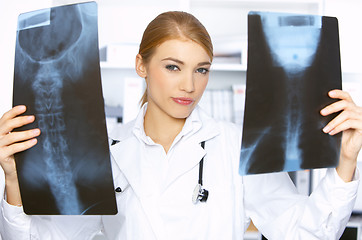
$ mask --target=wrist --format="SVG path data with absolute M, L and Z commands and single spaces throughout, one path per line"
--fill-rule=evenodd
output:
M 15 173 L 5 175 L 5 185 L 6 201 L 11 205 L 18 206 L 22 206 L 20 191 L 18 180 L 16 172 L 13 172 Z
M 5 173 L 5 186 L 9 184 L 11 184 L 11 185 L 15 183 L 18 184 L 18 175 L 16 171 L 15 171 L 11 173 Z
M 357 159 L 355 158 L 348 157 L 341 155 L 339 163 L 339 164 L 336 169 L 338 174 L 341 178 L 343 180 L 346 182 L 349 182 L 353 180 L 354 175 L 357 165 Z
M 340 158 L 340 159 L 346 162 L 352 162 L 356 163 L 357 155 L 358 157 L 358 152 L 356 153 L 353 151 L 349 150 L 345 150 L 342 148 L 341 147 Z

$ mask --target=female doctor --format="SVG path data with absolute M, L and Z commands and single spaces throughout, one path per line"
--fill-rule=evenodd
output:
M 242 177 L 238 173 L 241 133 L 239 128 L 230 123 L 218 122 L 206 115 L 197 105 L 207 85 L 213 54 L 211 39 L 202 24 L 191 15 L 183 12 L 166 12 L 155 18 L 145 30 L 136 60 L 136 71 L 147 83 L 142 108 L 134 121 L 119 127 L 111 136 L 112 167 L 118 207 L 118 214 L 114 216 L 30 216 L 23 213 L 13 154 L 28 149 L 36 144 L 36 138 L 40 133 L 39 128 L 23 132 L 9 133 L 15 128 L 34 122 L 34 116 L 18 116 L 26 111 L 25 106 L 16 106 L 0 119 L 0 161 L 5 177 L 5 196 L 1 198 L 1 234 L 4 239 L 92 239 L 100 230 L 110 240 L 125 239 L 160 239 L 205 239 L 209 240 L 230 239 L 241 239 L 251 219 L 259 230 L 269 239 L 338 239 L 342 233 L 351 213 L 355 199 L 359 176 L 356 166 L 356 159 L 362 144 L 362 109 L 356 106 L 346 92 L 335 90 L 329 93 L 330 97 L 341 100 L 321 110 L 321 114 L 325 116 L 339 111 L 343 111 L 322 130 L 328 134 L 334 134 L 343 131 L 342 149 L 339 165 L 336 169 L 329 169 L 325 178 L 321 180 L 318 188 L 308 197 L 299 195 L 286 173 L 265 174 Z

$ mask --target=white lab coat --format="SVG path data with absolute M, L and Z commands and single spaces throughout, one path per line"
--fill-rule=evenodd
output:
M 1 233 L 4 239 L 9 240 L 32 239 L 91 239 L 101 229 L 108 239 L 115 240 L 127 239 L 136 240 L 202 239 L 209 240 L 231 239 L 236 240 L 242 239 L 251 218 L 260 231 L 269 239 L 338 239 L 349 218 L 355 201 L 359 175 L 357 170 L 353 182 L 345 183 L 339 178 L 334 169 L 330 169 L 318 187 L 310 197 L 300 196 L 286 173 L 266 174 L 242 177 L 238 173 L 241 133 L 240 128 L 234 125 L 213 120 L 197 107 L 187 120 L 183 129 L 174 141 L 167 155 L 161 145 L 156 144 L 144 134 L 143 125 L 144 107 L 135 121 L 122 126 L 109 137 L 121 142 L 111 146 L 112 166 L 115 188 L 120 187 L 122 192 L 116 193 L 118 214 L 114 216 L 26 216 L 20 207 L 11 206 L 3 200 L 1 204 Z M 198 181 L 199 162 L 204 155 L 203 185 L 209 192 L 209 197 L 206 203 L 192 204 L 193 191 Z M 206 140 L 205 151 L 199 144 Z

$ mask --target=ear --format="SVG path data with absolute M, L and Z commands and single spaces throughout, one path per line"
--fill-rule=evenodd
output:
M 138 75 L 142 78 L 146 78 L 147 76 L 147 72 L 145 64 L 144 64 L 142 56 L 139 54 L 137 54 L 135 62 L 136 71 Z

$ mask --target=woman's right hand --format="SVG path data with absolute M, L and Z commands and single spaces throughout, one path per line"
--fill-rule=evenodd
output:
M 15 206 L 21 206 L 22 202 L 19 187 L 14 154 L 23 151 L 32 147 L 37 143 L 36 137 L 40 135 L 40 129 L 34 129 L 23 131 L 15 132 L 11 132 L 16 128 L 21 127 L 30 123 L 34 122 L 35 118 L 34 116 L 18 116 L 26 112 L 26 106 L 16 106 L 9 111 L 4 114 L 0 120 L 0 164 L 4 172 L 5 176 L 5 186 L 7 198 L 6 198 L 8 203 Z
M 12 132 L 14 129 L 28 124 L 34 122 L 35 118 L 34 116 L 18 116 L 26 111 L 26 107 L 22 105 L 13 108 L 9 111 L 4 114 L 0 120 L 0 164 L 5 174 L 5 178 L 12 178 L 16 176 L 17 179 L 15 160 L 14 159 L 14 154 L 23 151 L 32 147 L 37 143 L 36 137 L 40 135 L 40 129 L 34 129 L 23 131 L 16 132 Z

